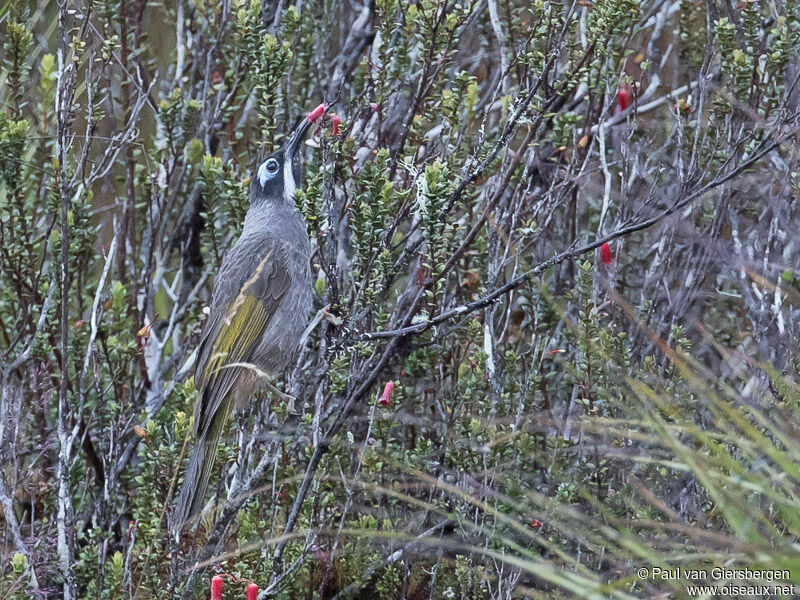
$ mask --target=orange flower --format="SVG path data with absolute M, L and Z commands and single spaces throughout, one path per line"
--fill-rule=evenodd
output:
M 258 586 L 252 582 L 248 584 L 246 592 L 246 600 L 257 600 L 258 592 Z
M 222 600 L 222 596 L 223 578 L 217 574 L 216 576 L 212 577 L 211 584 L 211 600 Z
M 630 105 L 632 101 L 632 90 L 629 84 L 623 84 L 619 87 L 617 96 L 619 108 L 622 111 L 626 110 Z
M 603 264 L 608 265 L 612 264 L 613 260 L 611 251 L 608 243 L 603 243 L 600 247 L 600 254 Z
M 306 117 L 309 122 L 313 123 L 319 119 L 322 115 L 326 107 L 324 103 L 321 103 L 314 109 L 310 112 L 306 114 Z
M 385 385 L 380 402 L 381 406 L 385 407 L 389 407 L 391 404 L 391 396 L 393 391 L 394 385 L 393 381 L 388 381 Z

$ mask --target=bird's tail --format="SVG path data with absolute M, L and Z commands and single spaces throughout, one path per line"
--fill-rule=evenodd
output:
M 230 399 L 225 399 L 215 415 L 209 427 L 199 435 L 191 456 L 171 519 L 170 528 L 174 534 L 179 534 L 188 521 L 197 516 L 202 510 L 210 476 L 214 466 L 219 440 L 230 409 Z

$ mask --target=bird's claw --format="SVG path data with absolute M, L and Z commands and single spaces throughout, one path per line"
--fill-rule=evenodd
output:
M 276 395 L 287 407 L 288 412 L 294 414 L 296 413 L 295 405 L 296 399 L 295 397 L 280 390 L 272 384 L 267 382 L 266 386 L 268 390 Z
M 329 307 L 325 307 L 324 311 L 324 318 L 333 325 L 338 327 L 343 323 L 342 318 L 333 314 L 329 311 Z

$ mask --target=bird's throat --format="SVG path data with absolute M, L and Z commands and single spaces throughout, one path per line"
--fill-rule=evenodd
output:
M 296 191 L 296 184 L 293 169 L 293 159 L 291 156 L 287 156 L 283 162 L 284 192 L 284 198 L 292 207 L 294 204 L 294 195 Z

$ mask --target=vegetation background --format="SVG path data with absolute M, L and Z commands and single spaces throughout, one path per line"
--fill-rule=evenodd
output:
M 258 583 L 261 598 L 685 598 L 689 581 L 639 577 L 638 569 L 735 567 L 790 569 L 788 583 L 800 584 L 800 390 L 797 379 L 800 302 L 798 103 L 800 4 L 794 0 L 356 0 L 337 2 L 230 0 L 8 0 L 0 3 L 0 468 L 0 597 L 9 598 L 202 598 L 211 574 L 223 572 Z M 277 383 L 303 406 L 299 417 L 268 396 L 230 422 L 212 482 L 219 501 L 182 540 L 170 538 L 165 525 L 191 440 L 192 360 L 218 264 L 243 220 L 253 168 L 305 113 L 324 100 L 343 121 L 336 136 L 327 117 L 307 154 L 307 187 L 295 196 L 315 247 L 316 310 L 327 309 L 291 370 Z M 225 597 L 244 597 L 243 584 L 229 580 Z

